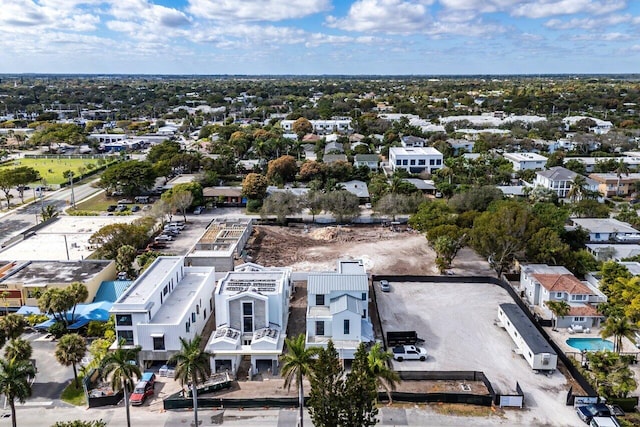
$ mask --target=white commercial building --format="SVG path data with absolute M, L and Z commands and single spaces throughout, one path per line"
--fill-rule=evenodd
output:
M 250 371 L 250 375 L 260 372 L 270 372 L 274 374 L 278 373 L 278 359 L 283 349 L 289 313 L 289 299 L 291 295 L 291 269 L 287 267 L 278 267 L 268 268 L 255 264 L 248 263 L 236 267 L 234 271 L 230 271 L 218 283 L 215 289 L 216 328 L 207 344 L 207 350 L 215 355 L 211 362 L 214 373 L 227 371 L 235 373 L 241 368 L 241 362 L 244 356 L 250 357 L 250 366 L 244 367 Z
M 431 173 L 442 168 L 443 164 L 443 154 L 433 147 L 417 147 L 413 148 L 397 147 L 391 147 L 389 150 L 389 159 L 392 170 L 403 169 L 411 173 L 417 173 L 426 172 Z
M 161 256 L 141 275 L 113 305 L 110 311 L 115 317 L 117 341 L 111 346 L 115 348 L 120 340 L 124 340 L 124 346 L 141 346 L 142 350 L 139 355 L 140 363 L 146 366 L 155 361 L 166 361 L 181 348 L 180 338 L 192 339 L 203 331 L 205 324 L 213 312 L 213 293 L 215 286 L 214 267 L 185 267 L 183 257 L 173 256 Z

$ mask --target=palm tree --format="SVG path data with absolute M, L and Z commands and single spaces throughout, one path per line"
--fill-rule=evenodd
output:
M 130 427 L 130 418 L 129 399 L 128 392 L 133 389 L 134 385 L 133 381 L 134 377 L 138 380 L 141 376 L 141 372 L 139 367 L 131 362 L 136 360 L 138 354 L 141 349 L 139 346 L 132 348 L 123 348 L 120 344 L 116 350 L 107 354 L 102 361 L 101 368 L 102 378 L 105 379 L 111 374 L 111 388 L 115 391 L 123 390 L 126 410 L 127 426 Z
M 175 379 L 179 381 L 184 388 L 185 383 L 190 384 L 192 390 L 192 394 L 195 426 L 198 426 L 197 405 L 197 385 L 207 379 L 211 374 L 211 359 L 214 355 L 201 349 L 202 335 L 196 335 L 191 341 L 180 337 L 181 346 L 181 350 L 169 359 L 169 363 L 176 363 Z
M 4 353 L 6 359 L 28 360 L 31 358 L 33 351 L 32 347 L 29 341 L 27 341 L 21 338 L 13 339 L 5 346 Z
M 393 357 L 390 351 L 384 351 L 379 343 L 375 343 L 370 350 L 367 357 L 369 375 L 375 377 L 377 384 L 385 389 L 389 400 L 390 405 L 392 401 L 391 391 L 395 390 L 400 378 L 397 372 L 389 368 L 388 361 Z
M 87 351 L 86 340 L 77 333 L 65 335 L 60 339 L 56 347 L 55 356 L 58 362 L 64 366 L 72 366 L 74 375 L 75 387 L 79 389 L 79 385 L 76 366 L 85 356 Z
M 557 322 L 557 318 L 566 316 L 570 311 L 570 305 L 566 301 L 560 300 L 550 300 L 543 303 L 551 310 L 554 315 L 553 320 L 553 325 L 552 330 L 556 330 Z
M 16 427 L 16 420 L 15 401 L 17 398 L 20 403 L 24 403 L 26 398 L 31 395 L 31 387 L 29 380 L 35 376 L 35 369 L 30 361 L 21 360 L 13 358 L 8 360 L 0 359 L 0 393 L 4 394 L 10 405 L 12 417 L 12 426 Z
M 584 195 L 585 190 L 584 188 L 586 184 L 586 179 L 583 175 L 577 174 L 576 175 L 570 185 L 570 189 L 566 195 L 566 197 L 573 201 L 581 200 Z
M 622 343 L 623 337 L 627 337 L 628 339 L 633 341 L 637 328 L 624 317 L 608 317 L 606 320 L 600 333 L 603 338 L 614 337 L 614 351 L 618 353 L 622 352 Z
M 620 183 L 622 175 L 625 174 L 628 178 L 630 170 L 627 164 L 621 159 L 618 163 L 616 169 L 613 171 L 616 173 L 617 177 L 617 182 L 616 195 L 620 195 L 621 194 L 620 189 Z
M 286 338 L 287 353 L 283 355 L 281 359 L 282 365 L 281 372 L 285 379 L 285 386 L 289 391 L 291 384 L 294 380 L 298 389 L 300 415 L 299 426 L 303 427 L 304 401 L 303 378 L 311 373 L 311 369 L 314 362 L 314 357 L 318 352 L 318 348 L 305 348 L 305 334 L 300 334 L 294 338 Z

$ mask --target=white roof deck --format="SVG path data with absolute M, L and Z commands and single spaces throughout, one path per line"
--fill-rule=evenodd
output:
M 182 321 L 187 311 L 191 310 L 193 300 L 198 296 L 198 291 L 205 281 L 208 273 L 202 272 L 191 272 L 187 271 L 180 282 L 174 288 L 172 292 L 167 295 L 167 298 L 158 311 L 152 318 L 150 323 L 155 324 L 160 324 L 175 325 Z
M 259 272 L 245 271 L 236 271 L 228 272 L 226 276 L 220 281 L 216 290 L 216 294 L 234 295 L 248 290 L 255 289 L 261 294 L 266 295 L 276 295 L 283 292 L 286 275 L 286 271 L 274 271 L 264 270 Z
M 184 258 L 176 256 L 163 256 L 157 258 L 155 262 L 145 271 L 115 303 L 112 310 L 125 309 L 125 304 L 127 309 L 135 308 L 143 310 L 147 303 L 156 289 L 166 285 L 165 277 L 171 272 L 177 263 L 182 263 Z

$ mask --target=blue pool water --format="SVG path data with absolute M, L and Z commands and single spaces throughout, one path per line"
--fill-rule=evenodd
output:
M 612 341 L 606 340 L 599 338 L 570 338 L 566 340 L 567 344 L 572 347 L 579 350 L 593 351 L 606 350 L 613 351 L 614 346 Z

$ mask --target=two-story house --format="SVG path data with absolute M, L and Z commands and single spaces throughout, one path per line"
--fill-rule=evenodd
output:
M 411 173 L 419 173 L 423 172 L 432 173 L 443 167 L 443 155 L 436 149 L 432 147 L 418 147 L 414 148 L 406 147 L 391 147 L 389 150 L 389 159 L 391 168 L 394 172 L 399 169 L 403 169 Z
M 333 341 L 341 359 L 353 359 L 355 352 L 361 342 L 370 342 L 374 340 L 373 329 L 369 313 L 369 279 L 363 264 L 362 260 L 340 260 L 338 264 L 338 270 L 334 272 L 311 272 L 308 276 L 307 291 L 308 297 L 306 337 L 306 347 L 326 347 L 329 340 Z
M 540 170 L 544 168 L 548 159 L 546 157 L 536 153 L 504 153 L 503 157 L 512 163 L 514 171 L 529 170 Z
M 537 171 L 534 181 L 534 186 L 540 186 L 553 191 L 557 194 L 559 198 L 566 198 L 573 184 L 575 179 L 578 174 L 570 170 L 560 166 L 556 166 L 544 171 Z M 598 183 L 590 178 L 585 178 L 584 190 L 595 192 L 598 191 Z
M 571 218 L 572 225 L 566 226 L 566 229 L 571 230 L 580 227 L 588 232 L 590 242 L 640 242 L 640 232 L 634 228 L 628 223 L 612 218 Z
M 292 290 L 291 269 L 287 267 L 264 267 L 256 264 L 248 263 L 236 267 L 219 280 L 214 292 L 216 315 L 216 327 L 205 348 L 215 356 L 210 360 L 213 372 L 229 371 L 235 373 L 241 368 L 241 362 L 245 357 L 251 365 L 244 366 L 253 374 L 260 372 L 278 373 L 278 358 L 282 353 L 286 332 L 289 310 L 289 300 Z
M 145 367 L 156 361 L 167 361 L 170 357 L 181 349 L 180 337 L 187 339 L 192 339 L 203 332 L 205 324 L 213 312 L 213 292 L 215 285 L 214 267 L 184 267 L 184 257 L 174 256 L 161 256 L 140 276 L 130 286 L 113 305 L 109 312 L 115 316 L 117 340 L 111 348 L 115 348 L 122 339 L 125 347 L 140 345 L 142 349 L 139 355 L 139 362 Z
M 406 148 L 409 147 L 424 147 L 426 144 L 426 140 L 423 138 L 415 136 L 410 135 L 406 135 L 401 137 L 401 145 Z
M 640 181 L 640 173 L 634 173 L 622 174 L 619 176 L 615 173 L 593 173 L 588 176 L 598 183 L 598 190 L 602 196 L 606 197 L 617 196 L 627 196 L 635 191 L 635 183 Z
M 573 325 L 579 325 L 590 328 L 599 326 L 604 317 L 597 309 L 597 305 L 606 301 L 606 296 L 598 289 L 587 282 L 580 281 L 563 266 L 549 266 L 545 264 L 532 264 L 523 266 L 521 270 L 521 284 L 527 301 L 533 306 L 535 312 L 550 320 L 553 315 L 545 302 L 552 301 L 564 301 L 571 307 L 568 314 L 557 319 L 556 327 L 563 328 Z
M 376 154 L 356 154 L 354 157 L 354 167 L 366 166 L 373 171 L 377 171 L 379 166 L 379 156 Z

